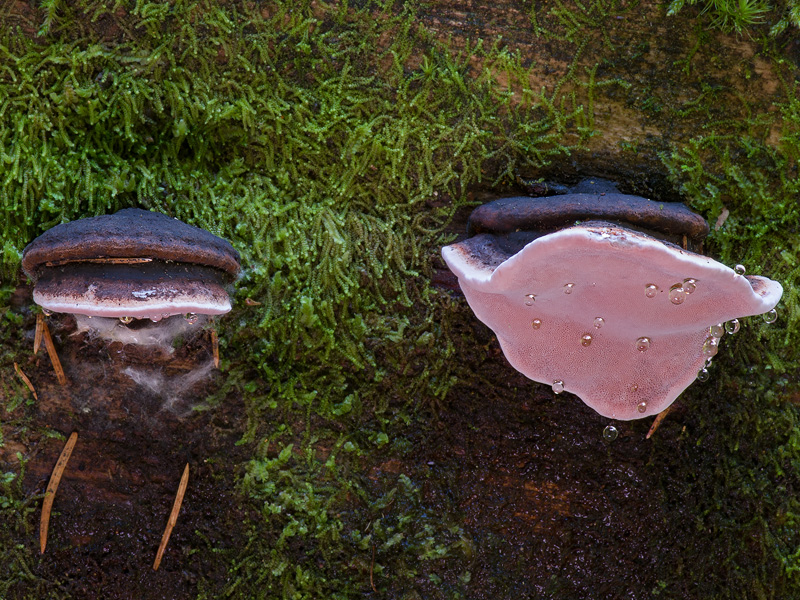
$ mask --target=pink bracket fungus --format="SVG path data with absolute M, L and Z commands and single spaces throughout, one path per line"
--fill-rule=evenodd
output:
M 216 315 L 228 312 L 232 307 L 224 284 L 231 282 L 239 272 L 239 254 L 228 242 L 208 232 L 162 214 L 139 209 L 125 209 L 114 214 L 83 219 L 59 225 L 45 232 L 25 248 L 22 262 L 23 270 L 35 283 L 33 300 L 47 311 L 103 317 L 116 317 L 126 323 L 134 319 L 150 319 L 154 321 L 174 315 Z
M 472 232 L 488 231 L 443 248 L 442 253 L 477 317 L 494 331 L 510 364 L 531 379 L 552 386 L 554 393 L 571 392 L 603 416 L 629 421 L 664 411 L 696 378 L 702 379 L 723 335 L 739 329 L 738 318 L 772 311 L 782 296 L 782 285 L 765 277 L 745 276 L 742 267 L 733 270 L 709 258 L 644 233 L 643 229 L 673 230 L 672 234 L 701 240 L 703 235 L 696 227 L 698 217 L 676 203 L 660 203 L 615 193 L 612 204 L 627 203 L 651 215 L 670 214 L 666 224 L 640 218 L 641 212 L 611 209 L 612 222 L 588 221 L 549 233 L 524 233 L 515 225 L 493 223 L 481 216 L 504 211 L 511 204 L 525 205 L 523 212 L 530 217 L 541 203 L 547 213 L 559 213 L 554 203 L 563 202 L 569 220 L 575 223 L 575 203 L 594 204 L 587 218 L 603 217 L 603 196 L 595 194 L 574 194 L 546 199 L 507 199 L 476 209 L 469 223 Z M 560 220 L 531 218 L 525 224 L 546 228 L 561 224 Z

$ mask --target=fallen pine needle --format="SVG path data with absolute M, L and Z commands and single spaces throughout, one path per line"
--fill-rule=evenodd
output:
M 14 363 L 14 367 L 17 374 L 21 378 L 28 388 L 32 393 L 34 400 L 38 401 L 38 397 L 33 385 L 30 380 L 19 367 L 15 361 Z
M 212 348 L 214 364 L 214 368 L 219 368 L 219 342 L 217 333 L 215 329 L 210 329 Z
M 42 342 L 42 336 L 44 321 L 44 315 L 41 313 L 37 313 L 36 318 L 36 323 L 34 340 L 33 353 L 37 354 Z
M 67 383 L 65 375 L 50 334 L 49 329 L 43 318 L 42 323 L 42 333 L 46 348 L 55 372 L 59 384 L 63 386 Z
M 77 432 L 73 432 L 66 443 L 56 464 L 47 487 L 43 503 L 40 525 L 40 543 L 41 553 L 44 553 L 46 545 L 49 525 L 49 520 L 55 495 L 61 479 L 64 470 L 69 460 L 78 437 Z
M 648 439 L 653 435 L 660 425 L 663 420 L 667 415 L 673 407 L 669 406 L 657 415 L 646 436 L 646 439 Z
M 188 483 L 189 471 L 189 464 L 187 463 L 182 476 L 173 506 L 168 522 L 161 540 L 153 566 L 153 570 L 158 570 L 164 552 L 172 531 L 177 521 L 178 514 L 185 494 Z

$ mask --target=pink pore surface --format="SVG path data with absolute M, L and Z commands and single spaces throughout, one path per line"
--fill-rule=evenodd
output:
M 536 239 L 496 268 L 483 263 L 471 248 L 469 240 L 443 248 L 443 257 L 456 276 L 475 315 L 496 333 L 509 363 L 529 378 L 549 385 L 563 380 L 564 390 L 575 394 L 602 415 L 616 419 L 629 420 L 656 414 L 667 408 L 696 377 L 706 360 L 702 347 L 710 336 L 709 327 L 732 319 L 767 312 L 776 305 L 783 291 L 779 283 L 760 277 L 744 277 L 712 259 L 670 246 L 648 236 L 619 227 L 577 226 Z M 670 287 L 694 279 L 696 288 L 677 305 L 670 300 Z M 647 337 L 650 345 L 643 351 L 637 348 L 637 339 Z M 649 284 L 658 286 L 653 298 L 645 294 Z M 584 335 L 592 336 L 588 346 L 581 342 Z M 597 317 L 603 319 L 601 328 L 594 326 Z M 535 319 L 541 322 L 537 329 L 532 325 Z
M 46 296 L 34 290 L 34 302 L 49 311 L 100 317 L 126 317 L 157 320 L 179 314 L 192 314 L 215 315 L 224 314 L 232 310 L 227 294 L 210 294 L 205 298 L 194 296 L 173 296 L 166 300 L 160 298 L 138 299 L 134 301 L 122 299 L 99 301 L 93 298 Z

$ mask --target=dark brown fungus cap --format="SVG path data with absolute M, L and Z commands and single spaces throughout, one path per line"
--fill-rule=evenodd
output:
M 137 209 L 125 209 L 115 214 L 83 219 L 56 226 L 35 239 L 23 252 L 22 269 L 35 281 L 34 302 L 54 312 L 66 312 L 96 316 L 148 318 L 155 320 L 171 315 L 184 313 L 221 314 L 230 311 L 230 300 L 223 284 L 233 280 L 239 271 L 239 254 L 228 242 L 206 231 L 158 213 Z
M 232 279 L 236 277 L 240 269 L 238 252 L 225 240 L 206 231 L 160 213 L 133 208 L 121 210 L 114 214 L 82 219 L 55 226 L 38 237 L 23 250 L 22 268 L 28 276 L 36 280 L 42 266 L 109 258 L 148 258 L 157 260 L 197 264 L 222 270 Z
M 642 230 L 681 245 L 683 235 L 691 246 L 699 246 L 710 230 L 704 218 L 692 212 L 683 204 L 676 202 L 658 202 L 635 196 L 616 193 L 576 193 L 542 198 L 520 197 L 503 198 L 478 207 L 472 213 L 469 220 L 469 234 L 490 233 L 500 235 L 521 231 L 549 233 L 574 224 L 578 221 L 600 220 L 609 221 Z

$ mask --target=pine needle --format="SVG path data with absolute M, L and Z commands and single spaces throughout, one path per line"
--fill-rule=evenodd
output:
M 671 410 L 672 406 L 669 406 L 658 414 L 655 419 L 651 427 L 646 436 L 646 439 L 648 439 L 653 435 L 660 425 L 663 420 Z
M 219 368 L 219 364 L 220 360 L 219 355 L 219 342 L 217 333 L 215 329 L 211 329 L 210 334 L 211 332 L 212 353 L 213 351 L 214 368 Z
M 48 354 L 51 360 L 59 384 L 63 386 L 67 383 L 65 375 L 50 334 L 46 321 L 42 317 L 42 334 Z
M 36 323 L 34 340 L 33 353 L 37 354 L 42 342 L 42 336 L 44 321 L 44 315 L 41 313 L 37 313 L 36 318 Z
M 189 464 L 187 463 L 182 476 L 173 506 L 168 522 L 161 540 L 153 566 L 153 570 L 158 570 L 164 552 L 172 531 L 176 523 L 184 495 L 187 489 L 189 473 Z
M 30 380 L 19 367 L 15 361 L 14 364 L 14 368 L 19 377 L 21 378 L 28 388 L 32 393 L 34 400 L 38 401 L 38 397 L 33 385 Z
M 55 495 L 61 479 L 64 470 L 69 460 L 78 437 L 77 432 L 73 432 L 66 443 L 56 464 L 47 487 L 43 504 L 40 525 L 40 546 L 42 555 L 45 551 L 46 547 L 50 516 Z

